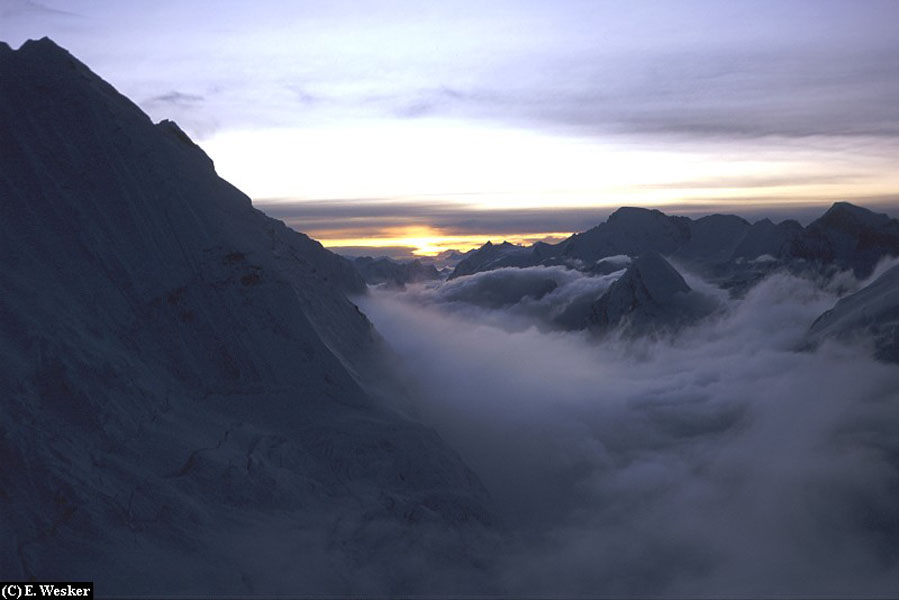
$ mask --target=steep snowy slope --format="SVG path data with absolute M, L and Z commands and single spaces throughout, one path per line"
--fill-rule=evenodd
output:
M 378 406 L 358 383 L 378 345 L 370 323 L 344 295 L 365 288 L 351 264 L 251 207 L 249 199 L 217 176 L 209 158 L 172 122 L 152 123 L 138 108 L 54 43 L 44 38 L 15 51 L 0 43 L 0 480 L 0 570 L 7 579 L 95 579 L 99 594 L 408 593 L 425 588 L 428 565 L 472 565 L 474 541 L 490 520 L 485 493 L 475 477 L 434 433 Z
M 875 355 L 882 360 L 899 363 L 899 265 L 887 271 L 872 283 L 855 293 L 843 298 L 830 310 L 821 315 L 813 324 L 809 332 L 809 341 L 817 343 L 829 338 L 836 338 L 850 341 L 860 339 L 873 341 Z

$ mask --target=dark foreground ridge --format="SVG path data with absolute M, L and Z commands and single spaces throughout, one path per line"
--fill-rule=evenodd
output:
M 429 564 L 470 569 L 479 559 L 477 540 L 491 527 L 486 494 L 478 480 L 434 432 L 381 407 L 361 385 L 379 348 L 378 335 L 346 294 L 363 292 L 364 283 L 350 263 L 253 208 L 249 198 L 217 176 L 211 160 L 173 122 L 154 123 L 135 105 L 47 38 L 28 42 L 16 51 L 0 45 L 0 383 L 0 562 L 4 578 L 16 580 L 95 580 L 99 595 L 222 594 L 367 594 L 459 588 L 428 580 Z

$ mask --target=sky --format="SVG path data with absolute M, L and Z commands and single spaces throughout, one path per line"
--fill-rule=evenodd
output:
M 156 119 L 173 118 L 214 160 L 218 173 L 248 194 L 259 208 L 330 246 L 400 256 L 470 248 L 485 242 L 555 240 L 596 225 L 618 206 L 649 206 L 680 214 L 738 213 L 749 217 L 797 218 L 806 222 L 836 200 L 847 200 L 895 215 L 899 202 L 899 1 L 664 2 L 411 0 L 255 2 L 219 1 L 0 0 L 0 38 L 15 48 L 27 39 L 51 36 Z

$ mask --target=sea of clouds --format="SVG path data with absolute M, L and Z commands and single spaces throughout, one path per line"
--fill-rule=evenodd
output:
M 829 286 L 783 273 L 773 274 L 738 299 L 687 273 L 689 285 L 717 301 L 714 315 L 672 337 L 595 340 L 584 331 L 567 331 L 552 320 L 564 307 L 598 296 L 619 274 L 591 277 L 560 267 L 498 270 L 448 282 L 411 286 L 405 291 L 376 290 L 357 301 L 396 353 L 399 369 L 414 401 L 400 408 L 435 428 L 463 457 L 490 490 L 507 537 L 496 563 L 496 589 L 518 596 L 891 596 L 899 585 L 899 367 L 873 361 L 867 347 L 826 343 L 810 352 L 804 337 L 811 323 L 845 292 L 865 284 L 843 274 Z

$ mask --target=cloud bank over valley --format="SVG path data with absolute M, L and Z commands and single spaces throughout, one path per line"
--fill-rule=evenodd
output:
M 485 482 L 512 537 L 498 566 L 504 588 L 525 595 L 701 595 L 727 590 L 734 595 L 890 595 L 899 577 L 896 560 L 899 513 L 893 500 L 899 481 L 899 445 L 891 433 L 899 424 L 899 369 L 873 360 L 864 344 L 852 346 L 826 342 L 813 351 L 802 350 L 811 323 L 838 300 L 837 287 L 864 287 L 889 265 L 883 264 L 867 282 L 845 274 L 825 289 L 810 279 L 775 272 L 738 299 L 718 292 L 716 314 L 671 336 L 607 337 L 598 341 L 588 333 L 547 326 L 552 309 L 583 294 L 596 295 L 622 273 L 590 276 L 560 267 L 501 269 L 441 283 L 411 284 L 405 292 L 375 290 L 358 302 L 396 352 L 413 403 L 400 407 L 438 430 Z M 715 288 L 687 273 L 690 286 L 712 296 Z

